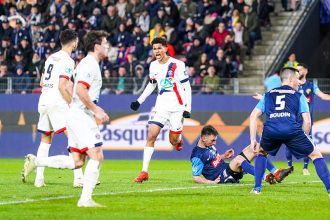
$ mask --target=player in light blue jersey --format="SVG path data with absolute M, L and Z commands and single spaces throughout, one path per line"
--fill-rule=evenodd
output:
M 259 102 L 250 115 L 250 145 L 255 153 L 259 154 L 255 160 L 255 185 L 251 192 L 256 194 L 260 194 L 262 185 L 262 178 L 265 172 L 267 160 L 266 155 L 268 154 L 275 156 L 283 143 L 285 144 L 296 158 L 299 159 L 307 156 L 313 161 L 318 175 L 324 184 L 329 195 L 330 195 L 330 174 L 326 163 L 321 154 L 315 147 L 313 142 L 308 135 L 311 128 L 311 120 L 307 100 L 305 96 L 297 91 L 299 87 L 299 72 L 292 68 L 284 68 L 281 72 L 281 76 L 282 86 L 266 93 Z M 265 121 L 260 144 L 256 142 L 257 120 L 263 113 L 267 116 Z

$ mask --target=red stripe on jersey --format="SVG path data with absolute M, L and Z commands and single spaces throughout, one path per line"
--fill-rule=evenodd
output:
M 183 105 L 183 102 L 178 90 L 177 87 L 176 83 L 174 81 L 173 86 L 173 91 L 174 91 L 176 95 L 180 105 Z
M 174 77 L 174 74 L 177 67 L 176 63 L 173 63 L 172 67 L 171 68 L 171 74 L 173 74 L 169 77 Z
M 66 128 L 67 127 L 62 128 L 54 132 L 56 134 L 58 134 L 63 132 L 67 129 Z
M 69 77 L 65 75 L 60 75 L 59 78 L 64 78 L 68 80 L 69 80 Z
M 81 154 L 86 154 L 86 151 L 88 151 L 88 147 L 82 148 L 84 149 L 80 149 L 73 147 L 69 147 L 70 152 L 77 152 Z
M 90 87 L 90 85 L 86 82 L 82 81 L 78 81 L 78 83 L 81 83 L 87 87 L 88 90 Z
M 181 134 L 182 133 L 182 129 L 181 131 L 176 131 L 170 130 L 170 134 Z

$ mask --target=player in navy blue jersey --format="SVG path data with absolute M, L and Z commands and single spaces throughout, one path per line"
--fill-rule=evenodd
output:
M 250 147 L 246 147 L 241 153 L 241 154 L 235 157 L 229 164 L 223 161 L 226 159 L 233 157 L 234 153 L 233 149 L 227 150 L 224 154 L 220 155 L 214 146 L 216 143 L 218 132 L 214 127 L 208 125 L 203 128 L 201 132 L 201 136 L 196 146 L 193 150 L 191 155 L 192 169 L 192 177 L 194 182 L 199 183 L 213 184 L 222 183 L 238 183 L 243 176 L 243 173 L 249 173 L 254 176 L 254 168 L 249 162 L 255 158 L 255 154 Z M 274 175 L 270 173 L 262 179 L 271 184 L 282 181 L 291 171 L 290 169 L 280 169 Z
M 323 100 L 330 100 L 330 95 L 323 93 L 318 87 L 318 86 L 311 81 L 306 79 L 306 75 L 308 74 L 308 68 L 306 64 L 301 63 L 297 65 L 297 70 L 299 71 L 300 77 L 300 83 L 299 89 L 298 91 L 306 96 L 310 112 L 312 126 L 313 124 L 313 115 L 314 103 L 315 95 L 319 97 Z M 308 166 L 309 158 L 305 156 L 304 160 L 303 175 L 310 175 L 309 171 L 308 170 Z M 286 157 L 288 162 L 288 166 L 292 168 L 292 154 L 286 147 Z M 312 130 L 311 128 L 309 135 L 312 135 Z
M 299 84 L 299 72 L 292 68 L 284 68 L 281 73 L 282 86 L 274 89 L 266 93 L 259 102 L 250 115 L 250 138 L 252 150 L 259 155 L 255 158 L 255 185 L 251 192 L 256 194 L 260 194 L 262 185 L 262 178 L 264 175 L 267 161 L 266 156 L 268 154 L 275 156 L 283 143 L 285 144 L 296 158 L 299 159 L 307 156 L 313 161 L 318 175 L 324 184 L 330 196 L 330 174 L 326 163 L 321 154 L 315 147 L 313 142 L 309 136 L 311 125 L 311 120 L 307 100 L 305 96 L 298 92 Z M 258 117 L 264 113 L 266 116 L 260 144 L 256 140 L 257 123 Z

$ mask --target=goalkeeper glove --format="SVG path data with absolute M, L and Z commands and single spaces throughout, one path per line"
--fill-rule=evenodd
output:
M 183 118 L 190 118 L 190 112 L 186 111 L 184 111 L 183 114 Z
M 133 101 L 135 102 L 131 102 L 130 108 L 135 111 L 137 111 L 139 109 L 140 105 L 141 104 L 137 101 Z

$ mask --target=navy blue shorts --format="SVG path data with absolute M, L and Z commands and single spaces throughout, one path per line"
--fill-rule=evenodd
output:
M 274 138 L 274 135 L 271 134 L 267 132 L 263 132 L 262 137 L 260 142 L 260 146 L 269 154 L 273 156 L 275 156 L 280 148 L 282 144 L 285 144 L 295 157 L 295 158 L 300 159 L 306 157 L 314 151 L 314 145 L 312 140 L 301 130 L 294 133 L 296 134 L 289 136 L 291 137 L 283 138 Z

